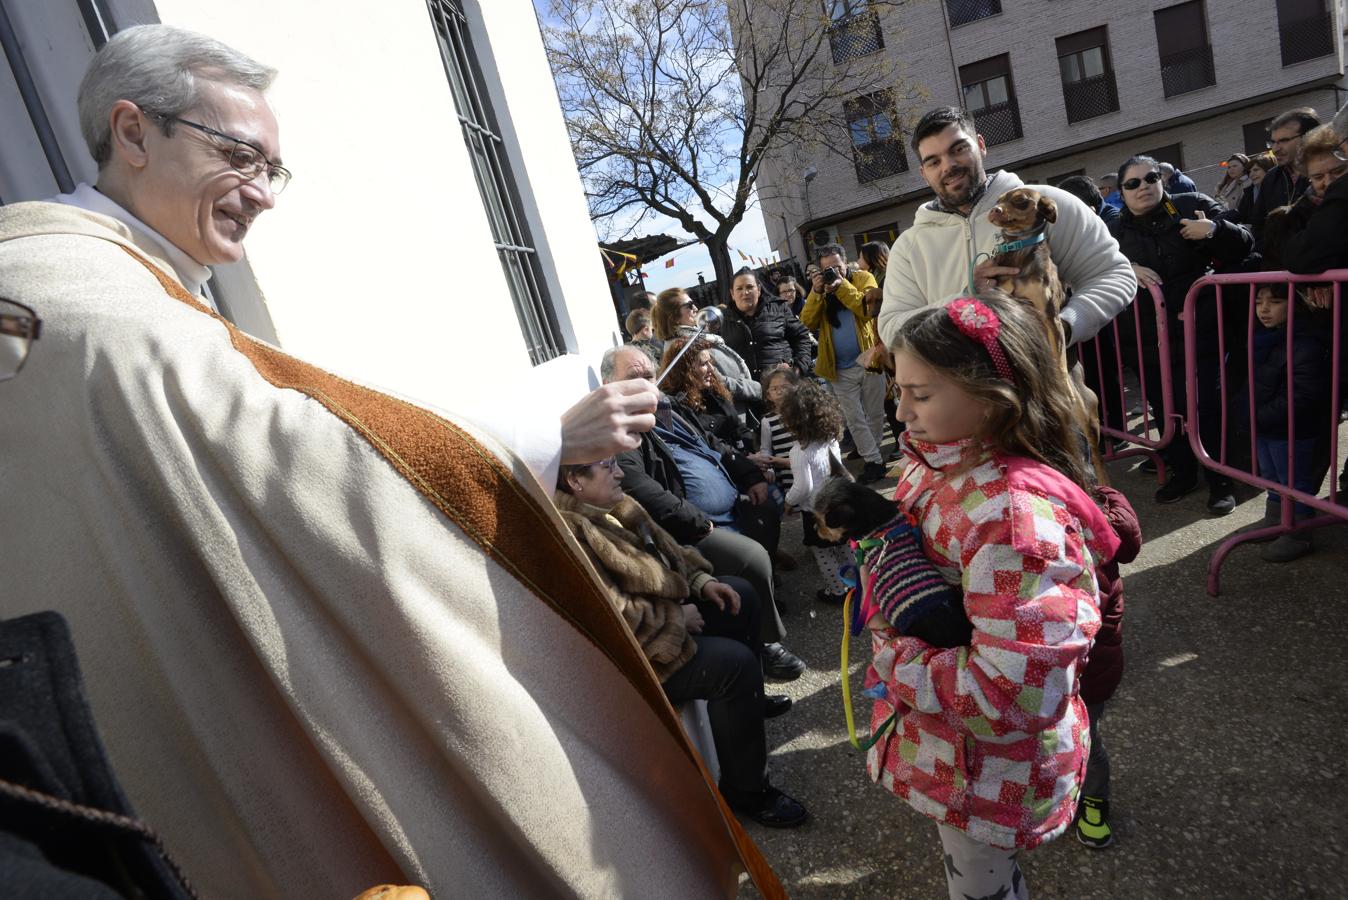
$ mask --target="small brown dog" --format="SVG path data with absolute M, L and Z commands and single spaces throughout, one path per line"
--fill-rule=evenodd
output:
M 1001 194 L 987 219 L 999 229 L 999 239 L 992 258 L 994 265 L 1019 268 L 1019 274 L 998 276 L 996 283 L 998 289 L 1030 306 L 1041 319 L 1050 348 L 1060 363 L 1066 383 L 1072 386 L 1077 394 L 1079 423 L 1090 444 L 1092 461 L 1101 483 L 1107 483 L 1099 448 L 1098 399 L 1082 380 L 1079 367 L 1069 367 L 1066 354 L 1066 338 L 1059 314 L 1067 298 L 1045 236 L 1046 225 L 1057 221 L 1057 206 L 1053 200 L 1028 187 L 1021 187 Z

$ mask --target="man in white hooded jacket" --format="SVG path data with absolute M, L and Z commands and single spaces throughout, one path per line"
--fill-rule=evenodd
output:
M 912 145 L 919 158 L 920 171 L 937 196 L 917 211 L 913 226 L 901 234 L 890 253 L 878 323 L 882 340 L 890 346 L 903 322 L 920 309 L 944 303 L 968 291 L 972 263 L 975 292 L 990 289 L 999 275 L 1016 273 L 1017 269 L 995 266 L 990 261 L 999 230 L 986 219 L 999 196 L 1024 184 L 1015 174 L 999 171 L 987 176 L 983 163 L 985 145 L 967 114 L 955 107 L 940 107 L 925 114 L 914 131 Z M 1068 192 L 1037 184 L 1034 188 L 1057 203 L 1058 221 L 1045 229 L 1052 256 L 1064 285 L 1072 288 L 1072 297 L 1060 315 L 1070 343 L 1089 339 L 1130 304 L 1138 288 L 1133 270 L 1099 217 Z

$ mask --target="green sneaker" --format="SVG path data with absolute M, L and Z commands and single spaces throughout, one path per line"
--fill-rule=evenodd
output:
M 1083 796 L 1078 807 L 1075 825 L 1076 834 L 1080 842 L 1093 849 L 1103 849 L 1111 844 L 1113 836 L 1109 821 L 1109 801 L 1105 799 Z

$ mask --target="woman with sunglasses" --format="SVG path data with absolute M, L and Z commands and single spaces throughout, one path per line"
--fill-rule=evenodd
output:
M 712 361 L 731 398 L 741 422 L 756 428 L 756 411 L 761 405 L 762 389 L 743 358 L 718 335 L 705 332 L 702 337 L 709 345 Z M 696 317 L 698 308 L 683 288 L 669 288 L 659 294 L 652 309 L 652 322 L 656 337 L 667 344 L 677 338 L 691 339 L 697 330 Z M 755 414 L 753 421 L 748 421 L 751 412 Z
M 622 489 L 623 471 L 612 458 L 597 463 L 561 466 L 554 502 L 596 570 L 610 601 L 632 631 L 672 703 L 707 699 L 708 714 L 721 773 L 720 790 L 733 810 L 768 827 L 795 827 L 809 816 L 804 806 L 769 783 L 764 720 L 787 712 L 792 702 L 785 695 L 765 696 L 760 662 L 759 599 L 749 582 L 734 577 L 713 578 L 711 563 L 694 549 L 680 544 Z
M 1120 218 L 1109 227 L 1136 273 L 1141 291 L 1158 285 L 1164 294 L 1168 319 L 1170 355 L 1175 410 L 1185 410 L 1185 363 L 1183 333 L 1179 318 L 1188 289 L 1199 278 L 1213 271 L 1215 265 L 1234 266 L 1244 262 L 1254 250 L 1254 240 L 1247 227 L 1222 219 L 1224 208 L 1216 200 L 1202 193 L 1167 194 L 1158 162 L 1149 156 L 1131 156 L 1117 173 L 1124 204 Z M 1217 333 L 1218 310 L 1213 298 L 1201 294 L 1197 309 L 1198 342 L 1197 355 L 1199 427 L 1204 446 L 1216 452 L 1221 438 L 1220 379 L 1222 372 Z M 1156 493 L 1156 502 L 1166 504 L 1175 502 L 1199 487 L 1197 460 L 1184 436 L 1179 436 L 1162 452 L 1172 476 Z M 1155 416 L 1162 416 L 1159 397 L 1160 372 L 1154 306 L 1145 295 L 1140 305 L 1144 372 Z M 1214 515 L 1226 515 L 1235 509 L 1231 480 L 1205 469 L 1209 491 L 1207 510 Z M 1118 321 L 1127 335 L 1124 346 L 1134 346 L 1134 317 L 1125 313 Z M 1238 338 L 1231 328 L 1227 330 L 1228 350 Z

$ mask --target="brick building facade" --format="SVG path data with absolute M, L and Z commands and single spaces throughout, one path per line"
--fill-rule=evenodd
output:
M 1129 154 L 1148 151 L 1185 169 L 1205 192 L 1212 192 L 1223 174 L 1219 164 L 1232 153 L 1263 149 L 1267 120 L 1288 107 L 1312 106 L 1326 118 L 1348 99 L 1344 86 L 1342 0 L 1123 0 L 1108 5 L 1091 0 L 912 0 L 875 9 L 865 0 L 820 0 L 834 23 L 830 31 L 833 56 L 883 53 L 894 80 L 923 87 L 930 99 L 910 109 L 897 109 L 885 83 L 861 85 L 842 111 L 849 125 L 833 149 L 782 152 L 765 161 L 759 189 L 768 234 L 780 254 L 800 256 L 809 244 L 838 240 L 854 252 L 865 239 L 891 240 L 910 223 L 917 206 L 931 197 L 909 144 L 910 127 L 926 107 L 959 102 L 971 111 L 988 145 L 987 168 L 1007 168 L 1031 182 L 1054 182 L 1067 175 L 1111 173 Z

